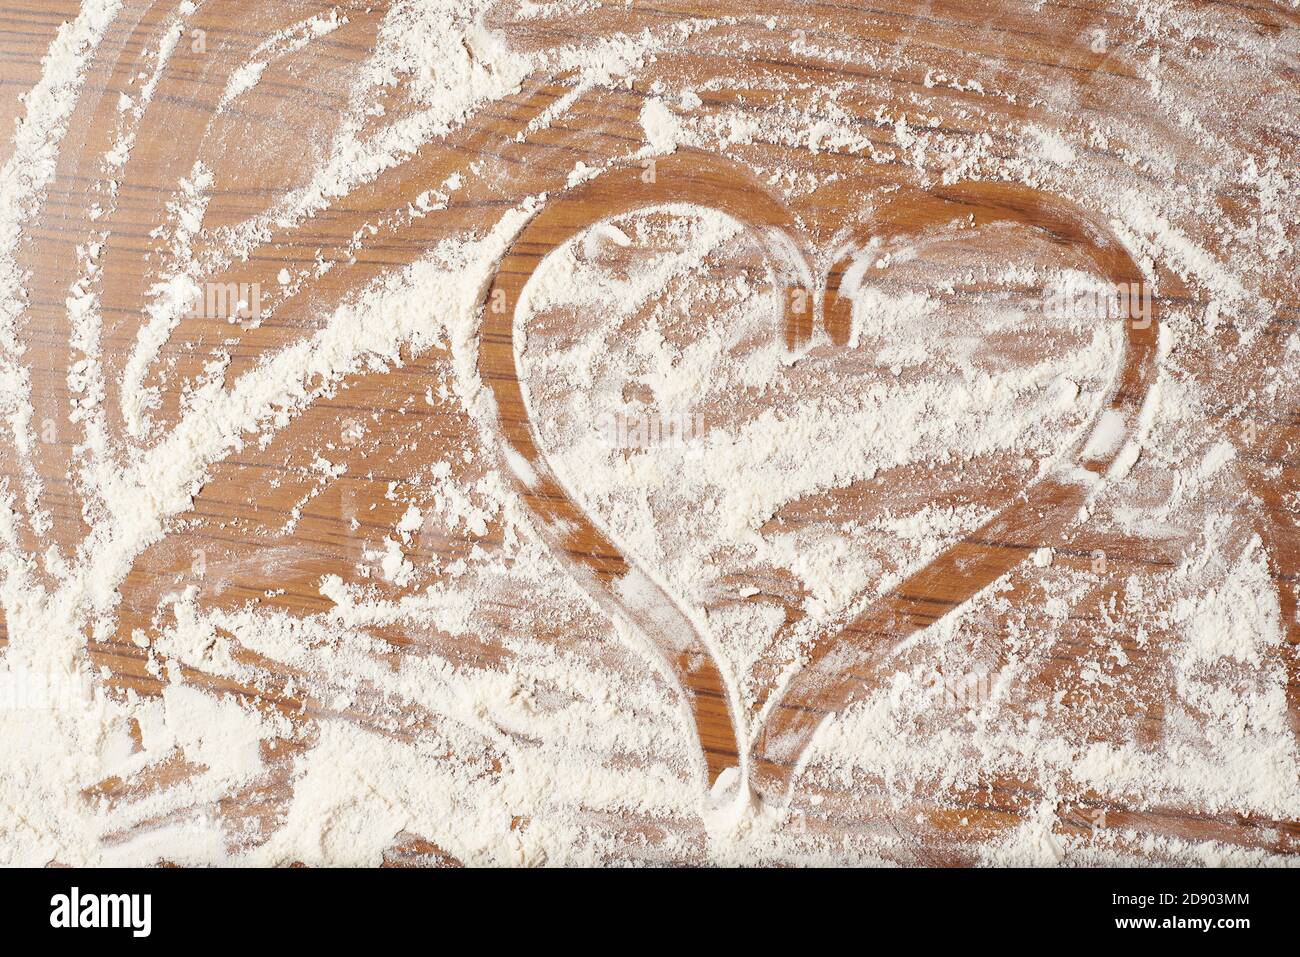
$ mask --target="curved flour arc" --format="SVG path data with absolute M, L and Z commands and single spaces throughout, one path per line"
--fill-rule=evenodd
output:
M 878 686 L 880 667 L 908 637 L 928 627 L 1026 559 L 1038 547 L 1054 541 L 1075 520 L 1092 487 L 1128 453 L 1157 370 L 1158 323 L 1154 305 L 1149 316 L 1131 321 L 1121 314 L 1127 332 L 1124 358 L 1110 393 L 1088 428 L 1050 471 L 1024 490 L 1014 503 L 844 623 L 839 631 L 826 631 L 813 647 L 810 659 L 774 701 L 769 701 L 765 722 L 750 762 L 752 788 L 771 804 L 788 799 L 794 777 L 816 731 L 826 718 L 848 707 Z M 1085 254 L 1118 289 L 1141 289 L 1146 280 L 1140 268 L 1115 237 L 1069 202 L 1024 186 L 999 183 L 972 183 L 926 192 L 908 191 L 884 203 L 867 226 L 872 237 L 900 238 L 922 229 L 962 222 L 972 226 L 1015 224 L 1043 232 L 1051 242 Z M 838 262 L 828 273 L 825 322 L 833 342 L 847 340 L 849 304 L 837 294 L 845 271 Z
M 810 342 L 813 326 L 810 256 L 792 240 L 802 234 L 788 209 L 770 196 L 745 168 L 711 154 L 682 149 L 647 166 L 616 167 L 558 196 L 527 224 L 505 255 L 485 296 L 478 363 L 480 376 L 492 389 L 498 426 L 507 444 L 513 482 L 538 519 L 539 531 L 576 579 L 607 610 L 630 621 L 654 646 L 688 698 L 711 785 L 721 771 L 741 761 L 736 702 L 731 700 L 710 647 L 674 599 L 605 534 L 558 479 L 539 449 L 539 440 L 520 382 L 517 309 L 527 282 L 545 258 L 573 237 L 601 220 L 636 210 L 676 203 L 689 203 L 722 211 L 748 227 L 766 245 L 781 288 L 787 289 L 782 330 L 787 347 L 795 351 Z

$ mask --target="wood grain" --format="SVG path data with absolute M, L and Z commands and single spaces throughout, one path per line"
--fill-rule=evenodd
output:
M 166 680 L 133 636 L 158 627 L 162 596 L 189 584 L 211 608 L 255 606 L 304 616 L 331 608 L 318 586 L 325 574 L 371 586 L 362 543 L 396 525 L 407 503 L 387 493 L 438 461 L 450 462 L 455 480 L 467 485 L 501 468 L 455 401 L 424 402 L 452 379 L 445 351 L 406 355 L 402 368 L 356 375 L 262 448 L 251 443 L 216 466 L 183 522 L 139 558 L 124 585 L 118 632 L 89 640 L 90 658 L 117 694 L 158 695 Z M 458 130 L 337 200 L 306 224 L 278 228 L 246 261 L 224 262 L 213 282 L 257 283 L 272 292 L 273 318 L 248 329 L 217 319 L 185 319 L 162 349 L 155 424 L 162 432 L 180 420 L 185 399 L 177 385 L 198 374 L 217 350 L 230 353 L 230 381 L 272 351 L 302 339 L 357 290 L 451 236 L 488 227 L 523 194 L 567 195 L 515 245 L 494 280 L 511 304 L 543 254 L 581 227 L 624 207 L 630 185 L 611 178 L 566 194 L 565 180 L 577 160 L 598 166 L 636 140 L 648 89 L 610 90 L 576 103 L 561 122 L 520 144 L 514 133 L 569 91 L 564 79 L 536 77 Z M 302 184 L 346 98 L 347 78 L 372 45 L 385 4 L 345 4 L 350 22 L 304 58 L 271 64 L 256 89 L 219 118 L 213 117 L 227 77 L 264 35 L 320 11 L 316 3 L 205 3 L 194 21 L 207 33 L 204 53 L 182 44 L 159 85 L 123 179 L 103 258 L 109 403 L 115 403 L 150 277 L 151 231 L 199 157 L 213 165 L 219 185 L 204 219 L 209 228 L 235 227 Z M 759 118 L 783 108 L 769 81 L 778 76 L 796 89 L 850 76 L 880 84 L 902 105 L 924 84 L 925 63 L 972 53 L 1070 87 L 1080 111 L 1106 110 L 1111 96 L 1144 82 L 1126 62 L 1094 53 L 1076 40 L 1091 27 L 1120 22 L 1106 4 L 1042 4 L 1032 19 L 1017 5 L 940 2 L 873 6 L 772 3 L 773 16 L 808 18 L 807 42 L 893 42 L 912 53 L 875 73 L 794 57 L 745 65 L 760 80 L 743 103 L 727 90 L 707 94 L 706 108 L 733 107 Z M 29 336 L 37 421 L 66 422 L 69 410 L 67 288 L 75 276 L 76 248 L 92 230 L 90 185 L 112 134 L 119 95 L 137 93 L 143 53 L 154 45 L 171 5 L 132 0 L 108 32 L 59 155 L 57 179 L 20 255 L 31 272 Z M 1017 523 L 990 523 L 962 553 L 945 557 L 847 629 L 860 633 L 863 669 L 883 634 L 895 638 L 922 627 L 972 590 L 962 559 L 987 559 L 977 578 L 989 582 L 1048 544 L 1064 567 L 1086 571 L 1096 550 L 1106 552 L 1109 570 L 1059 627 L 1051 663 L 1038 678 L 1043 694 L 1079 694 L 1067 674 L 1098 628 L 1095 607 L 1120 594 L 1130 574 L 1157 574 L 1176 564 L 1186 543 L 1138 539 L 1115 529 L 1065 526 L 1078 498 L 1050 488 Z M 1265 537 L 1290 643 L 1299 642 L 1300 536 L 1293 502 L 1300 491 L 1300 410 L 1293 395 L 1254 407 L 1245 433 L 1239 396 L 1225 394 L 1218 427 L 1233 442 L 1262 510 L 1227 497 L 1217 507 L 1242 516 L 1236 535 Z M 895 854 L 906 863 L 970 863 L 981 843 L 1024 821 L 1043 793 L 1041 782 L 1009 779 L 915 803 L 917 826 L 859 796 L 826 792 L 814 827 L 851 834 L 892 826 L 904 838 Z M 826 190 L 791 212 L 757 184 L 743 184 L 681 152 L 662 162 L 658 189 L 642 191 L 638 203 L 699 197 L 751 224 L 828 237 L 850 223 L 844 197 Z M 1096 795 L 1061 813 L 1060 833 L 1086 832 L 1091 809 L 1103 808 L 1112 827 L 1300 853 L 1300 824 L 1179 807 L 1125 807 Z M 0 4 L 0 124 L 9 129 L 59 22 L 76 15 L 75 2 Z M 186 681 L 236 695 L 302 725 L 341 714 L 389 735 L 397 728 L 302 693 L 293 673 L 245 648 L 237 662 L 256 678 L 243 682 L 185 667 Z M 895 227 L 923 231 L 972 212 L 1032 223 L 1062 245 L 1085 243 L 1081 229 L 1025 192 L 1009 198 L 958 191 L 901 207 Z M 75 483 L 76 441 L 61 434 L 38 451 L 42 498 L 54 521 L 50 542 L 25 539 L 33 554 L 50 544 L 70 558 L 87 529 Z M 695 698 L 696 722 L 712 778 L 740 755 L 718 672 L 688 644 L 669 649 Z M 555 545 L 608 582 L 626 573 L 628 563 L 551 479 L 517 485 L 535 513 L 579 530 Z M 480 369 L 499 400 L 504 435 L 538 470 L 545 468 L 522 409 L 507 314 L 485 324 Z M 454 663 L 490 668 L 509 654 L 489 636 L 471 646 L 434 631 L 394 625 L 373 629 L 391 658 L 436 652 Z M 271 774 L 256 788 L 230 797 L 220 812 L 271 830 L 286 804 L 296 740 L 266 755 Z M 764 757 L 780 792 L 809 732 L 806 715 L 840 707 L 853 696 L 840 687 L 798 703 L 773 732 L 785 742 Z M 604 31 L 652 28 L 687 11 L 713 15 L 735 7 L 664 2 L 598 11 L 576 25 Z M 452 200 L 444 215 L 385 223 L 423 192 L 483 161 L 488 188 Z M 482 536 L 424 535 L 409 557 L 428 569 L 503 545 L 504 528 L 496 523 Z M 1300 303 L 1291 298 L 1253 348 L 1258 369 L 1279 361 L 1300 317 Z M 1133 686 L 1162 686 L 1170 652 L 1125 638 Z M 1115 738 L 1160 741 L 1165 717 L 1158 706 L 1135 695 Z M 1298 29 L 1296 14 L 1276 3 L 1235 3 L 1236 14 L 1262 36 Z M 425 835 L 402 834 L 385 857 L 392 864 L 445 864 L 450 857 Z M 1149 381 L 1154 330 L 1133 340 L 1143 367 L 1122 383 L 1115 400 L 1133 412 Z M 308 289 L 281 300 L 276 275 L 319 258 L 339 262 Z M 1042 595 L 1030 577 L 1016 580 L 1007 617 L 1043 624 Z M 728 68 L 711 55 L 665 57 L 660 75 L 706 78 Z M 839 172 L 860 186 L 861 161 L 828 152 L 802 157 L 821 175 Z M 96 795 L 119 800 L 191 773 L 177 765 L 146 784 L 105 781 Z M 515 44 L 541 46 L 555 40 L 555 25 L 501 22 Z M 603 626 L 594 614 L 575 628 L 556 622 L 551 640 L 590 645 Z M 310 465 L 325 441 L 348 471 L 322 487 Z M 1197 300 L 1196 292 L 1173 273 L 1162 274 L 1161 309 Z M 507 630 L 530 596 L 504 593 L 490 613 Z M 1053 120 L 1027 97 L 1003 107 L 1007 121 Z M 946 134 L 978 136 L 981 121 L 957 109 L 943 119 Z M 1291 715 L 1300 723 L 1300 666 L 1284 651 Z M 758 164 L 781 157 L 788 146 L 757 140 L 744 148 Z M 860 113 L 863 134 L 887 142 L 862 101 L 841 104 Z M 808 341 L 802 317 L 787 316 L 788 343 Z M 1102 269 L 1125 279 L 1136 266 L 1111 256 Z M 414 110 L 394 88 L 386 120 Z M 845 320 L 830 310 L 825 317 L 833 339 L 843 341 Z M 628 820 L 629 836 L 644 836 L 663 822 Z M 116 424 L 115 440 L 128 450 L 146 445 Z M 348 422 L 365 422 L 366 441 L 347 443 Z M 980 640 L 998 641 L 999 622 L 984 620 Z M 359 227 L 380 224 L 359 248 L 351 244 Z M 1294 153 L 1294 133 L 1279 125 L 1275 137 Z M 880 173 L 906 183 L 909 171 L 894 165 Z M 4 476 L 23 483 L 4 448 Z M 192 574 L 196 551 L 204 554 L 205 575 Z M 761 23 L 736 27 L 762 37 Z M 830 269 L 828 301 L 840 274 Z M 954 107 L 972 95 L 953 90 Z

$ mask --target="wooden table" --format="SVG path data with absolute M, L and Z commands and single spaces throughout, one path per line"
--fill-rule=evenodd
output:
M 445 348 L 406 355 L 400 369 L 356 375 L 263 447 L 251 443 L 219 464 L 171 533 L 140 556 L 125 584 L 118 631 L 89 640 L 89 657 L 114 693 L 157 694 L 163 682 L 132 632 L 151 634 L 162 595 L 193 585 L 202 604 L 315 614 L 333 606 L 318 588 L 323 575 L 374 586 L 362 549 L 395 526 L 415 493 L 387 495 L 440 458 L 451 461 L 461 484 L 495 473 L 497 461 L 454 398 L 424 398 L 450 394 L 453 369 Z M 569 90 L 563 78 L 538 76 L 449 136 L 338 200 L 302 227 L 282 230 L 216 279 L 278 287 L 277 274 L 321 257 L 345 262 L 276 308 L 273 320 L 234 334 L 225 319 L 187 319 L 162 349 L 158 431 L 177 421 L 184 399 L 175 384 L 199 372 L 219 347 L 230 353 L 229 382 L 267 355 L 320 327 L 335 306 L 376 277 L 411 262 L 444 238 L 491 227 L 523 194 L 561 191 L 576 159 L 598 164 L 637 135 L 648 91 L 641 84 L 585 98 L 555 127 L 521 145 L 513 134 Z M 265 35 L 321 10 L 316 4 L 208 2 L 193 20 L 206 32 L 204 50 L 183 40 L 161 80 L 124 174 L 103 258 L 106 369 L 119 376 L 138 327 L 153 241 L 148 235 L 201 150 L 219 185 L 205 213 L 207 230 L 237 225 L 299 185 L 345 104 L 349 72 L 370 48 L 385 4 L 345 4 L 349 23 L 302 55 L 275 62 L 239 103 L 213 118 L 228 74 Z M 1072 93 L 1079 112 L 1104 112 L 1115 96 L 1146 89 L 1130 58 L 1081 37 L 1127 37 L 1124 14 L 1101 3 L 1041 4 L 1032 9 L 945 1 L 864 8 L 773 3 L 782 27 L 806 21 L 805 41 L 890 42 L 913 57 L 839 71 L 814 57 L 765 58 L 745 66 L 757 79 L 822 85 L 850 75 L 914 109 L 917 92 L 946 101 L 945 129 L 978 135 L 983 120 L 962 109 L 976 94 L 930 81 L 929 70 L 974 54 L 998 64 L 1011 88 L 1016 74 Z M 34 553 L 50 545 L 69 555 L 87 531 L 73 474 L 76 440 L 63 434 L 69 406 L 66 295 L 78 245 L 89 235 L 88 196 L 123 93 L 172 8 L 166 4 L 127 2 L 93 65 L 59 159 L 57 178 L 22 255 L 32 270 L 28 332 L 37 422 L 52 421 L 56 435 L 35 452 L 53 530 L 23 543 Z M 1036 678 L 1045 694 L 1079 695 L 1075 666 L 1099 628 L 1096 609 L 1135 576 L 1152 581 L 1196 547 L 1193 535 L 1154 541 L 1099 523 L 1065 529 L 1054 519 L 1046 526 L 1061 539 L 1045 543 L 1025 528 L 998 528 L 984 582 L 1012 569 L 1041 544 L 1054 546 L 1057 566 L 1086 571 L 1104 550 L 1108 569 L 1064 621 L 1048 626 L 1032 573 L 1013 574 L 1008 617 L 1055 631 L 1054 647 Z M 1246 375 L 1225 387 L 1218 425 L 1238 452 L 1243 481 L 1264 508 L 1237 507 L 1242 490 L 1225 492 L 1221 507 L 1240 516 L 1232 535 L 1265 537 L 1291 643 L 1300 639 L 1296 618 L 1300 418 L 1294 388 L 1269 404 L 1255 400 L 1260 384 Z M 925 820 L 888 854 L 903 862 L 964 863 L 1031 812 L 1043 795 L 1040 783 L 1008 777 L 957 793 L 918 796 L 907 817 Z M 1092 794 L 1060 809 L 1057 834 L 1085 834 L 1094 811 L 1106 810 L 1109 827 L 1297 853 L 1300 823 L 1180 807 L 1130 807 Z M 70 0 L 0 4 L 0 127 L 10 129 L 58 25 L 78 12 Z M 1177 634 L 1140 615 L 1147 641 L 1124 640 L 1131 697 L 1120 709 L 1114 733 L 1154 744 L 1164 733 L 1163 688 Z M 238 695 L 306 730 L 332 707 L 302 690 L 292 671 L 245 648 L 235 660 L 259 674 L 253 683 L 183 667 L 186 682 Z M 256 786 L 220 801 L 220 813 L 268 833 L 287 797 L 293 758 L 309 745 L 308 733 L 288 735 L 264 756 L 272 772 Z M 488 630 L 473 644 L 394 624 L 374 630 L 392 662 L 407 654 L 436 654 L 467 668 L 494 667 L 503 652 Z M 716 672 L 705 668 L 686 679 L 697 692 L 696 718 L 712 774 L 737 760 Z M 925 605 L 959 600 L 970 592 L 969 575 L 956 573 L 959 555 L 913 582 L 921 599 L 878 611 L 898 634 L 927 624 Z M 383 216 L 480 160 L 488 166 L 485 187 L 439 214 L 384 228 Z M 480 537 L 452 527 L 422 536 L 408 556 L 421 570 L 420 585 L 438 580 L 428 561 L 448 564 L 502 544 L 497 524 Z M 684 12 L 723 13 L 728 5 L 670 4 L 611 9 L 578 17 L 579 27 L 593 32 L 656 26 Z M 726 172 L 714 176 L 688 156 L 676 175 L 683 195 L 714 190 L 741 215 L 767 222 L 758 191 L 723 197 Z M 1260 1 L 1233 6 L 1237 29 L 1263 37 L 1293 36 L 1300 21 L 1288 6 Z M 870 803 L 832 792 L 809 826 L 850 834 L 875 824 Z M 1056 215 L 1027 194 L 949 198 L 1038 227 Z M 1252 369 L 1278 361 L 1298 316 L 1293 292 L 1252 353 Z M 181 761 L 156 767 L 147 781 L 104 780 L 91 793 L 121 802 L 190 773 Z M 626 569 L 616 560 L 600 568 L 601 536 L 586 525 L 556 548 L 610 578 Z M 827 237 L 846 223 L 842 202 L 814 193 L 799 214 L 814 234 Z M 384 855 L 390 863 L 442 863 L 452 860 L 424 835 L 403 834 Z M 546 19 L 512 21 L 504 13 L 496 25 L 522 47 L 551 45 L 563 31 Z M 555 215 L 555 237 L 614 208 L 597 187 Z M 483 371 L 489 382 L 510 379 L 509 325 L 486 329 Z M 708 78 L 726 67 L 706 52 L 664 59 L 657 75 Z M 1056 122 L 1043 102 L 1025 94 L 1000 106 L 1007 123 Z M 484 615 L 507 633 L 530 597 L 503 593 Z M 828 151 L 802 157 L 820 175 L 858 170 L 861 160 Z M 581 646 L 604 632 L 596 615 L 573 632 L 559 625 L 536 635 Z M 1291 716 L 1300 722 L 1300 681 L 1294 644 L 1277 651 L 1288 671 Z M 1201 293 L 1165 269 L 1158 303 L 1193 301 Z M 742 107 L 757 117 L 781 106 L 769 83 L 757 82 Z M 910 228 L 924 227 L 952 215 L 940 202 L 898 214 Z M 872 123 L 865 99 L 844 96 L 840 106 L 862 112 L 863 133 L 885 144 L 893 134 Z M 1274 145 L 1295 159 L 1294 115 L 1278 118 Z M 759 140 L 743 148 L 758 166 L 790 149 Z M 1154 490 L 1168 481 L 1160 466 L 1144 460 L 1134 481 Z M 506 435 L 526 445 L 527 425 L 505 408 Z M 320 453 L 348 470 L 325 482 L 313 463 Z M 349 260 L 348 244 L 360 226 L 381 223 Z M 413 109 L 395 87 L 384 120 Z M 1209 348 L 1182 358 L 1193 370 L 1217 361 Z M 541 514 L 549 508 L 546 493 L 519 489 Z M 842 495 L 843 508 L 867 508 L 862 489 Z M 995 642 L 1001 625 L 986 616 L 974 624 Z M 733 28 L 763 43 L 762 21 Z M 737 105 L 734 93 L 723 90 L 705 108 Z M 661 823 L 629 821 L 629 832 L 651 833 Z M 1298 84 L 1293 62 L 1279 73 Z M 348 438 L 360 422 L 365 440 Z

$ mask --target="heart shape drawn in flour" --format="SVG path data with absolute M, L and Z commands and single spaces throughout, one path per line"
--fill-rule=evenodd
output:
M 515 314 L 529 280 L 548 255 L 591 226 L 635 210 L 684 203 L 717 210 L 742 223 L 766 247 L 779 287 L 786 289 L 783 323 L 784 346 L 796 355 L 821 334 L 840 347 L 849 341 L 851 302 L 839 293 L 850 263 L 843 255 L 821 272 L 793 212 L 769 193 L 744 167 L 713 154 L 683 148 L 658 160 L 650 178 L 641 165 L 617 166 L 551 199 L 517 236 L 485 292 L 478 372 L 492 390 L 510 475 L 550 548 L 599 605 L 635 626 L 657 650 L 688 700 L 710 785 L 724 768 L 738 765 L 747 788 L 771 805 L 786 801 L 801 760 L 819 724 L 877 687 L 883 664 L 902 643 L 972 597 L 1072 525 L 1098 480 L 1130 452 L 1156 371 L 1158 324 L 1154 311 L 1132 318 L 1124 311 L 1125 349 L 1116 379 L 1091 424 L 1050 470 L 1019 491 L 1012 503 L 880 597 L 848 605 L 853 610 L 821 630 L 802 667 L 764 706 L 757 734 L 741 736 L 740 704 L 726 689 L 713 653 L 685 612 L 649 572 L 621 550 L 548 465 L 521 381 L 522 316 Z M 1143 289 L 1146 280 L 1135 262 L 1104 226 L 1061 198 L 1012 183 L 970 183 L 925 190 L 902 184 L 895 169 L 865 162 L 860 175 L 835 183 L 846 203 L 872 189 L 885 196 L 861 230 L 885 240 L 948 224 L 1023 226 L 1088 259 L 1118 289 Z

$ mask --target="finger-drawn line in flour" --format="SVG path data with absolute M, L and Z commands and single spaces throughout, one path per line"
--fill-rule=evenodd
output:
M 796 353 L 821 334 L 842 345 L 847 327 L 846 301 L 838 295 L 846 270 L 841 259 L 818 278 L 813 271 L 815 256 L 794 212 L 777 200 L 737 163 L 702 151 L 683 149 L 659 160 L 660 176 L 646 184 L 637 166 L 617 166 L 555 197 L 529 222 L 506 253 L 485 293 L 479 371 L 496 398 L 495 411 L 513 481 L 539 521 L 539 533 L 598 604 L 633 624 L 652 643 L 688 699 L 711 785 L 726 766 L 739 764 L 745 784 L 768 804 L 783 804 L 819 724 L 872 689 L 880 667 L 906 638 L 934 623 L 1020 563 L 1078 519 L 1080 508 L 1108 473 L 1128 467 L 1137 454 L 1140 422 L 1156 369 L 1159 321 L 1125 322 L 1125 349 L 1116 379 L 1092 422 L 1056 465 L 1019 492 L 1018 499 L 882 597 L 849 605 L 854 609 L 821 631 L 803 666 L 783 689 L 774 689 L 760 715 L 753 746 L 743 745 L 738 699 L 722 684 L 715 654 L 704 631 L 650 571 L 620 549 L 548 465 L 520 378 L 521 333 L 518 309 L 527 282 L 550 253 L 595 224 L 638 209 L 683 203 L 722 211 L 747 226 L 769 252 L 779 287 L 803 293 L 784 297 L 784 341 Z M 1052 242 L 1084 254 L 1115 285 L 1146 281 L 1137 264 L 1108 230 L 1067 201 L 1015 183 L 969 183 L 925 191 L 897 184 L 897 172 L 872 164 L 857 177 L 836 184 L 845 202 L 887 182 L 893 187 L 865 226 L 873 237 L 894 240 L 935 226 L 1013 224 L 1041 232 Z

